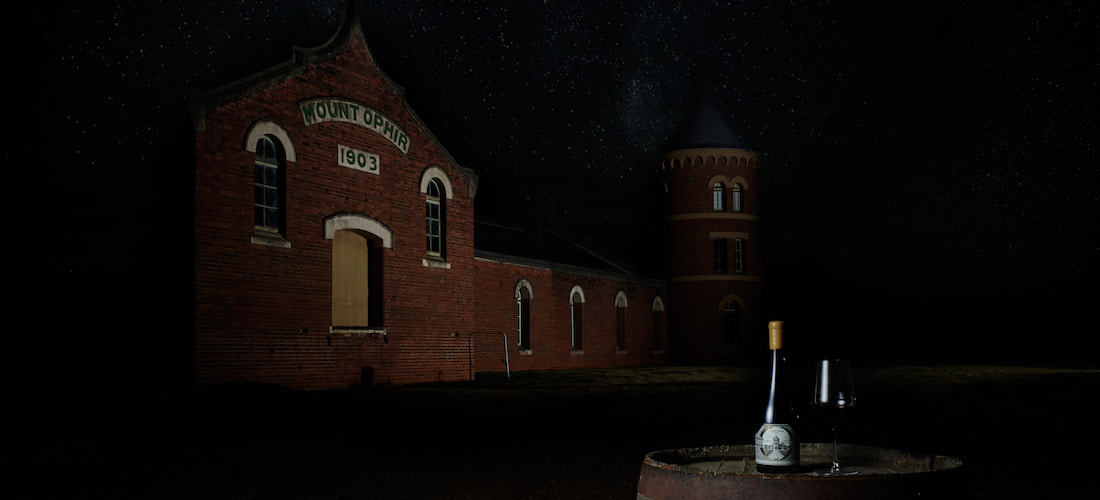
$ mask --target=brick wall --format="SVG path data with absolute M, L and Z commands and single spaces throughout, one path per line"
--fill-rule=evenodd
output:
M 666 301 L 663 284 L 634 280 L 611 274 L 557 269 L 557 266 L 535 267 L 491 260 L 479 259 L 477 263 L 478 286 L 474 292 L 479 331 L 497 335 L 477 334 L 471 339 L 474 371 L 504 371 L 501 331 L 508 334 L 508 360 L 512 370 L 654 365 L 666 363 L 664 344 L 659 352 L 654 351 L 654 329 L 653 300 L 659 296 Z M 515 288 L 522 278 L 527 280 L 532 288 L 530 329 L 531 335 L 529 352 L 520 349 L 518 343 L 518 307 L 515 297 Z M 569 295 L 574 286 L 579 286 L 584 294 L 581 352 L 573 351 L 571 344 L 571 315 Z M 628 302 L 626 310 L 626 350 L 616 350 L 616 310 L 613 301 L 620 290 L 626 295 Z M 661 324 L 662 336 L 667 332 Z

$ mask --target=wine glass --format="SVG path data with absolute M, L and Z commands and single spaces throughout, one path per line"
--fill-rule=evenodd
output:
M 826 358 L 818 360 L 817 365 L 813 398 L 811 402 L 811 408 L 830 425 L 833 439 L 833 460 L 830 468 L 814 471 L 818 474 L 835 475 L 845 475 L 858 473 L 857 469 L 841 466 L 838 459 L 838 445 L 837 440 L 838 428 L 850 414 L 856 404 L 856 399 L 851 369 L 847 359 Z

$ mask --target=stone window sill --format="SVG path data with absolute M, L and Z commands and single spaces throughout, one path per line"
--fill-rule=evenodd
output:
M 250 238 L 250 242 L 254 244 L 285 248 L 291 248 L 291 243 L 279 235 L 277 234 L 256 232 Z
M 429 258 L 422 259 L 422 263 L 423 267 L 433 268 L 440 269 L 450 269 L 451 265 L 450 263 L 438 258 L 433 257 Z
M 354 335 L 362 336 L 373 335 L 377 335 L 386 336 L 386 329 L 378 327 L 362 327 L 340 326 L 330 326 L 330 333 L 335 334 L 341 334 L 347 337 Z

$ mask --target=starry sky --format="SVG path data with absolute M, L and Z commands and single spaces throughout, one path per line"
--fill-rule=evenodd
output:
M 479 173 L 478 217 L 563 225 L 646 269 L 651 263 L 648 214 L 654 163 L 700 84 L 710 85 L 744 142 L 763 155 L 764 239 L 770 315 L 803 317 L 808 329 L 857 329 L 873 336 L 884 320 L 912 330 L 991 331 L 1063 321 L 1071 331 L 1095 323 L 1100 191 L 1097 187 L 1097 15 L 1085 2 L 931 2 L 889 6 L 880 2 L 600 1 L 429 1 L 361 2 L 360 9 L 368 43 L 384 72 L 405 88 L 409 104 L 460 163 Z M 337 31 L 343 8 L 342 1 L 210 2 L 116 0 L 28 10 L 12 18 L 34 31 L 5 34 L 18 94 L 7 108 L 25 133 L 5 155 L 17 172 L 5 208 L 25 257 L 8 261 L 9 268 L 40 267 L 53 274 L 83 270 L 145 276 L 162 264 L 151 248 L 181 246 L 170 234 L 187 221 L 176 201 L 190 174 L 178 166 L 179 140 L 191 127 L 184 100 L 191 89 L 209 90 L 287 60 L 293 46 L 317 47 Z M 1088 285 L 1085 295 L 1066 291 Z

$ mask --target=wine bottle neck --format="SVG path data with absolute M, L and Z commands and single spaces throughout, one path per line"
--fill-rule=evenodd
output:
M 781 378 L 780 358 L 779 349 L 772 349 L 772 367 L 768 403 L 765 412 L 765 423 L 776 423 L 777 412 L 778 408 L 781 403 L 779 399 L 781 383 L 780 376 Z

